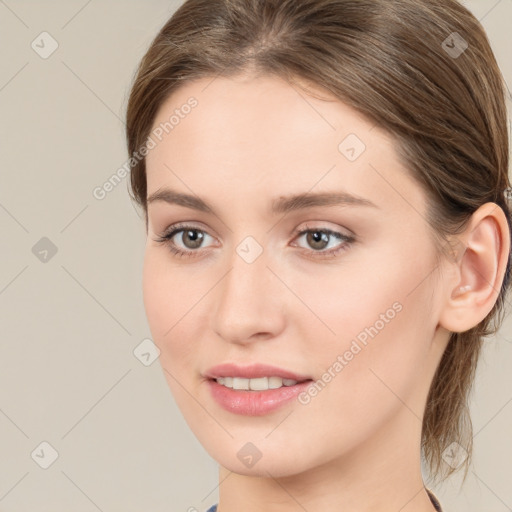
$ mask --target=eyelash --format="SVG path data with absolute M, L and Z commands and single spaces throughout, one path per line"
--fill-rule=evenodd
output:
M 315 233 L 320 232 L 336 238 L 345 243 L 333 249 L 318 251 L 313 250 L 309 251 L 316 257 L 322 259 L 333 258 L 343 251 L 349 248 L 357 239 L 353 236 L 349 236 L 329 229 L 313 228 L 309 228 L 306 224 L 306 228 L 302 230 L 297 230 L 294 232 L 295 238 L 310 233 Z M 170 240 L 177 234 L 188 230 L 197 232 L 206 233 L 205 231 L 194 226 L 185 224 L 178 224 L 170 227 L 168 232 L 154 239 L 157 242 L 168 246 L 169 250 L 177 257 L 197 257 L 201 251 L 199 250 L 184 250 L 177 248 L 175 244 Z

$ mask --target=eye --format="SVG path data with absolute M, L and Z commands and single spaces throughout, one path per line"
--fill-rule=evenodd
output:
M 347 249 L 355 240 L 354 236 L 342 234 L 343 233 L 323 228 L 310 228 L 306 225 L 306 229 L 297 232 L 297 239 L 305 236 L 305 240 L 309 247 L 313 249 L 314 256 L 327 257 L 331 257 L 335 256 L 340 252 Z M 333 241 L 335 245 L 333 249 L 332 246 L 329 250 L 325 250 Z
M 207 237 L 213 238 L 204 231 L 195 226 L 181 224 L 183 225 L 176 225 L 171 227 L 170 231 L 155 239 L 156 242 L 166 244 L 173 254 L 182 257 L 187 256 L 194 257 L 201 251 L 198 251 Z M 174 240 L 175 236 L 177 241 L 181 241 L 184 246 L 181 246 Z M 182 236 L 177 236 L 180 232 Z
M 170 227 L 167 232 L 155 239 L 156 242 L 167 245 L 170 251 L 178 257 L 195 257 L 201 255 L 202 251 L 200 249 L 205 248 L 203 243 L 208 237 L 214 239 L 204 231 L 196 226 L 184 224 L 179 224 Z M 323 258 L 335 257 L 340 252 L 347 249 L 356 239 L 354 236 L 345 234 L 325 228 L 310 228 L 306 225 L 306 229 L 296 231 L 296 238 L 305 237 L 306 242 L 312 250 L 302 247 L 304 249 L 314 257 Z M 335 247 L 325 250 L 334 241 Z

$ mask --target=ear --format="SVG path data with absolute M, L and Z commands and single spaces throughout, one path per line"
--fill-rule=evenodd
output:
M 445 290 L 445 299 L 439 321 L 439 325 L 452 332 L 464 332 L 479 324 L 491 311 L 498 297 L 503 282 L 510 251 L 510 233 L 508 223 L 504 212 L 496 203 L 485 203 L 472 216 L 464 232 L 457 236 L 459 244 L 463 247 L 461 258 L 451 263 L 455 272 L 450 272 L 450 278 Z

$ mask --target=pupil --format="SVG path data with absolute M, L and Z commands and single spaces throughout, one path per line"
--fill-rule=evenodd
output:
M 190 230 L 186 232 L 186 237 L 192 240 L 191 248 L 196 248 L 200 246 L 202 239 L 203 235 L 198 232 L 200 231 L 194 230 Z M 187 245 L 188 247 L 188 245 L 185 241 L 185 245 Z
M 310 235 L 313 239 L 312 245 L 315 246 L 314 244 L 320 243 L 322 245 L 322 243 L 328 244 L 328 236 L 326 233 L 319 231 L 315 231 L 317 232 L 311 232 Z M 315 248 L 321 249 L 325 247 L 325 245 L 321 246 L 322 247 L 317 247 Z

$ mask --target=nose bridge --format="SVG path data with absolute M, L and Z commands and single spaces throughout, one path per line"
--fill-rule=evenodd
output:
M 248 340 L 254 334 L 275 334 L 281 327 L 282 318 L 278 318 L 282 309 L 275 306 L 282 296 L 273 289 L 276 284 L 272 282 L 273 275 L 267 266 L 268 260 L 266 252 L 260 244 L 252 237 L 246 237 L 233 251 L 232 256 L 229 260 L 230 270 L 224 277 L 218 288 L 216 300 L 217 305 L 213 319 L 215 331 L 225 339 L 233 341 L 241 341 Z

